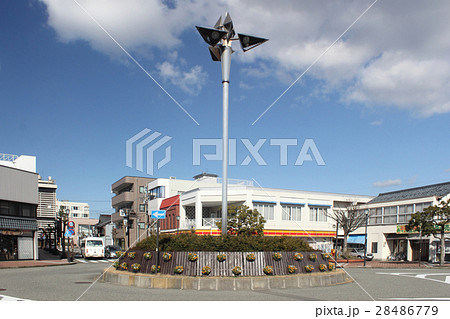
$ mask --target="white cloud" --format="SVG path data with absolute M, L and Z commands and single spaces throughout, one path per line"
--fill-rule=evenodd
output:
M 196 25 L 212 26 L 220 15 L 227 11 L 231 13 L 235 27 L 238 32 L 269 38 L 269 42 L 244 54 L 236 54 L 237 60 L 247 63 L 257 62 L 258 64 L 246 66 L 248 76 L 264 77 L 275 76 L 284 82 L 296 79 L 374 0 L 309 1 L 269 0 L 177 1 L 168 6 L 165 1 L 131 0 L 78 0 L 125 48 L 140 55 L 151 54 L 153 47 L 165 50 L 181 45 L 192 45 L 184 42 L 182 36 Z M 378 1 L 322 59 L 306 75 L 322 81 L 324 93 L 338 90 L 343 101 L 376 107 L 380 105 L 403 109 L 420 116 L 427 116 L 450 112 L 450 31 L 450 2 L 445 0 L 435 0 L 431 6 L 426 0 L 398 0 L 394 1 Z M 115 57 L 121 51 L 88 16 L 72 1 L 40 0 L 47 5 L 48 23 L 56 32 L 60 40 L 66 42 L 82 40 L 90 44 L 94 49 Z M 185 76 L 197 78 L 199 70 L 194 66 Z M 168 63 L 174 63 L 168 56 Z
M 393 179 L 388 179 L 388 180 L 380 182 L 375 182 L 373 183 L 373 187 L 378 187 L 380 188 L 392 186 L 401 185 L 401 180 L 399 179 L 391 180 Z
M 370 125 L 375 126 L 381 126 L 383 124 L 383 120 L 374 120 L 376 121 L 372 121 L 370 124 Z
M 197 95 L 200 91 L 202 87 L 205 83 L 207 78 L 207 74 L 203 70 L 201 66 L 193 66 L 190 70 L 186 71 L 182 71 L 180 67 L 173 63 L 166 61 L 161 64 L 157 65 L 157 68 L 161 77 L 166 81 L 170 81 L 173 85 L 177 86 L 187 93 L 191 95 Z

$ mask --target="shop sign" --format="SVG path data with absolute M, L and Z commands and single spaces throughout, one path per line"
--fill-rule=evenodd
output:
M 419 233 L 419 231 L 417 228 L 409 231 L 406 230 L 406 225 L 397 225 L 397 229 L 396 233 L 398 234 L 413 233 Z M 446 224 L 444 227 L 444 231 L 446 232 L 450 232 L 450 224 Z M 438 225 L 434 225 L 434 228 L 437 230 L 439 230 L 439 226 Z
M 24 234 L 23 231 L 16 231 L 2 230 L 1 232 L 0 230 L 0 234 L 10 236 L 20 236 Z

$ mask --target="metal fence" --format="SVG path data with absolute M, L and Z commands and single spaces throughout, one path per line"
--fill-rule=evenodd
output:
M 194 252 L 166 252 L 172 255 L 169 261 L 162 260 L 164 252 L 160 252 L 159 260 L 160 270 L 160 274 L 174 274 L 174 270 L 176 266 L 183 266 L 184 270 L 182 275 L 191 276 L 203 276 L 202 271 L 203 267 L 207 266 L 211 268 L 211 272 L 208 276 L 234 276 L 232 271 L 234 267 L 239 266 L 242 270 L 241 276 L 264 276 L 264 267 L 269 266 L 273 267 L 273 275 L 289 275 L 288 266 L 291 265 L 297 268 L 295 273 L 306 273 L 305 266 L 311 264 L 314 268 L 313 272 L 319 272 L 319 265 L 322 264 L 326 266 L 328 271 L 328 260 L 319 252 L 301 252 L 304 260 L 298 261 L 294 259 L 295 252 L 279 252 L 282 256 L 280 260 L 274 260 L 273 256 L 275 252 L 222 252 L 192 251 Z M 152 256 L 150 260 L 145 260 L 144 255 L 145 251 L 134 251 L 136 255 L 132 260 L 127 253 L 120 258 L 120 263 L 126 262 L 128 266 L 128 271 L 132 271 L 131 265 L 137 263 L 141 265 L 140 273 L 152 273 L 151 267 L 156 264 L 157 252 L 151 251 Z M 188 257 L 190 253 L 198 256 L 197 261 L 189 261 Z M 220 254 L 226 255 L 225 261 L 219 261 L 216 257 Z M 250 254 L 254 254 L 256 260 L 248 261 L 246 257 Z M 308 258 L 312 254 L 317 254 L 317 259 L 313 261 Z

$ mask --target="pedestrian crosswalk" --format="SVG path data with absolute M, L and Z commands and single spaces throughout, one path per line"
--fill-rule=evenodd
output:
M 114 262 L 114 259 L 96 259 L 98 260 L 90 259 L 75 259 L 73 260 L 79 263 L 110 263 Z
M 2 295 L 0 295 L 0 301 L 27 301 L 27 299 L 24 299 L 13 297 Z

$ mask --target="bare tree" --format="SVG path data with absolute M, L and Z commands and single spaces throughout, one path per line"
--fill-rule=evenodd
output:
M 347 243 L 349 234 L 359 228 L 365 225 L 367 217 L 366 214 L 366 210 L 357 207 L 356 205 L 352 204 L 345 208 L 339 208 L 327 213 L 327 216 L 337 222 L 339 226 L 343 231 L 344 235 L 344 255 L 348 255 L 348 250 Z

